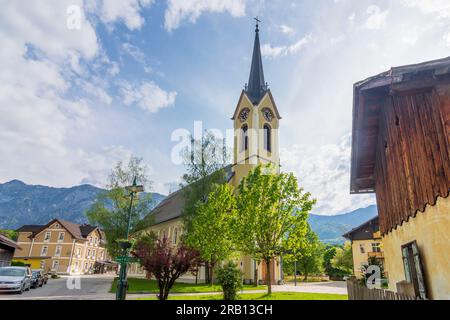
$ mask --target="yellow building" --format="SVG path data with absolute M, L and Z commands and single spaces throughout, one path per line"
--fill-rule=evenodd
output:
M 398 67 L 355 84 L 354 89 L 353 136 L 351 174 L 351 192 L 355 194 L 376 193 L 380 227 L 385 261 L 385 270 L 388 274 L 389 289 L 424 299 L 450 299 L 450 237 L 447 232 L 450 228 L 450 58 L 426 62 L 420 64 Z
M 21 248 L 15 251 L 14 257 L 14 261 L 23 262 L 30 265 L 31 269 L 43 269 L 46 271 L 52 271 L 64 274 L 85 274 L 93 272 L 96 266 L 96 262 L 100 263 L 107 259 L 105 245 L 105 239 L 104 235 L 99 228 L 89 225 L 81 225 L 69 222 L 59 219 L 54 219 L 46 225 L 26 225 L 18 229 L 18 239 L 17 241 Z
M 382 247 L 382 240 L 379 228 L 378 216 L 377 216 L 355 228 L 342 236 L 351 241 L 352 249 L 354 275 L 358 278 L 363 278 L 366 267 L 370 265 L 371 259 L 377 259 L 380 265 L 384 265 L 384 257 Z
M 235 134 L 234 141 L 233 164 L 225 168 L 228 178 L 228 182 L 236 188 L 243 177 L 247 176 L 250 170 L 260 164 L 272 164 L 279 170 L 279 160 L 278 129 L 281 118 L 271 92 L 264 78 L 258 26 L 257 25 L 249 81 L 245 88 L 242 92 L 232 118 Z M 160 238 L 168 237 L 175 246 L 179 241 L 183 226 L 181 217 L 184 204 L 183 189 L 170 195 L 157 206 L 151 213 L 155 224 L 149 229 L 156 233 Z M 252 283 L 256 271 L 260 282 L 265 282 L 266 268 L 264 264 L 257 264 L 249 257 L 242 257 L 239 262 L 244 275 L 245 282 Z M 271 283 L 276 284 L 282 280 L 282 264 L 277 258 L 271 265 Z M 144 273 L 135 265 L 130 268 L 130 273 Z M 205 280 L 205 273 L 202 268 L 199 276 L 201 280 Z M 192 276 L 186 276 L 185 278 L 195 278 Z

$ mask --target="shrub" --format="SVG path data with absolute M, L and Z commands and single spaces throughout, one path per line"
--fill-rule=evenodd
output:
M 230 262 L 218 270 L 218 280 L 222 288 L 224 296 L 224 300 L 236 300 L 237 295 L 238 291 L 242 288 L 242 273 L 234 262 Z

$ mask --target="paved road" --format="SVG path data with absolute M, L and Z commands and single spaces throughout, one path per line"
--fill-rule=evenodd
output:
M 49 279 L 48 283 L 42 287 L 25 292 L 21 295 L 15 294 L 6 294 L 0 293 L 0 300 L 114 300 L 114 294 L 108 293 L 110 289 L 113 278 L 112 276 L 83 276 L 81 277 L 62 277 L 59 279 Z

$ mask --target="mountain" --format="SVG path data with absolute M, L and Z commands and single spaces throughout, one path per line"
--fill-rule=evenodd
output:
M 0 185 L 0 229 L 15 229 L 25 224 L 44 224 L 55 218 L 59 218 L 77 223 L 86 223 L 87 219 L 83 213 L 95 202 L 98 194 L 105 190 L 89 185 L 82 185 L 69 188 L 53 188 L 45 186 L 33 185 L 28 185 L 18 180 L 14 180 Z M 157 193 L 153 193 L 154 206 L 166 197 Z
M 44 224 L 54 218 L 59 218 L 77 223 L 83 223 L 87 222 L 84 212 L 94 203 L 98 194 L 105 190 L 89 185 L 82 185 L 69 188 L 54 188 L 36 185 L 28 185 L 18 180 L 14 180 L 0 185 L 0 229 L 15 229 L 26 224 Z M 330 216 L 310 214 L 309 221 L 312 228 L 323 242 L 335 244 L 343 243 L 345 239 L 341 235 L 377 215 L 377 210 L 376 206 L 365 207 L 345 214 Z M 153 192 L 154 205 L 158 204 L 166 196 Z
M 345 214 L 329 216 L 312 214 L 309 216 L 309 220 L 312 230 L 317 233 L 319 237 L 323 242 L 333 244 L 342 244 L 345 240 L 341 235 L 369 220 L 377 215 L 377 207 L 373 205 L 366 208 L 361 208 Z

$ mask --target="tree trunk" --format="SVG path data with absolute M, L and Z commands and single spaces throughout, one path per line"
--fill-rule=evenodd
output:
M 257 263 L 258 262 L 254 261 L 254 286 L 257 287 L 258 285 L 258 274 Z
M 210 276 L 209 263 L 207 262 L 205 262 L 205 282 L 208 284 L 210 284 Z
M 268 295 L 270 295 L 272 294 L 271 279 L 270 264 L 271 260 L 269 259 L 265 259 L 266 267 L 266 283 L 268 287 Z
M 196 271 L 195 276 L 196 274 L 195 282 L 196 287 L 198 284 L 198 280 L 199 268 L 197 268 Z
M 213 286 L 214 282 L 214 276 L 213 278 L 214 274 L 214 265 L 215 264 L 211 263 L 210 268 L 211 268 L 210 273 L 210 285 Z
M 307 271 L 305 272 L 304 281 L 307 282 L 308 278 L 308 272 Z

